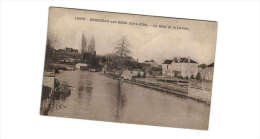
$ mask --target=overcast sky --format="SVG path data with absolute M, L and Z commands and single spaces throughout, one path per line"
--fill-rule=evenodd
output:
M 215 22 L 199 21 L 158 17 L 154 18 L 154 17 L 134 15 L 120 14 L 78 10 L 57 8 L 51 8 L 49 13 L 48 34 L 48 38 L 53 42 L 53 44 L 56 49 L 68 47 L 79 49 L 81 49 L 81 41 L 83 32 L 88 42 L 93 36 L 95 39 L 96 45 L 95 45 L 97 54 L 101 55 L 115 52 L 114 51 L 114 47 L 116 47 L 116 43 L 122 36 L 126 36 L 130 44 L 129 49 L 132 51 L 131 56 L 137 58 L 141 61 L 154 59 L 159 63 L 166 59 L 170 59 L 177 56 L 190 57 L 202 64 L 203 63 L 208 64 L 213 62 L 215 56 L 216 34 L 217 26 Z M 102 22 L 89 22 L 90 17 L 91 18 L 128 21 L 143 22 L 150 25 L 155 24 L 161 24 L 175 26 L 177 25 L 189 28 L 189 30 L 180 30 L 159 28 L 128 25 L 106 23 Z M 85 17 L 86 21 L 75 20 L 75 16 L 81 17 Z

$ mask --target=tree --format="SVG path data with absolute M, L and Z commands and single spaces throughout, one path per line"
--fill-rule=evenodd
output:
M 115 63 L 116 61 L 115 65 L 118 69 L 122 69 L 129 68 L 129 64 L 130 66 L 132 62 L 131 63 L 132 59 L 131 61 L 132 58 L 129 56 L 131 52 L 129 49 L 130 44 L 125 36 L 124 36 L 116 42 L 116 47 L 114 48 L 115 50 L 115 55 L 119 58 L 114 61 Z
M 122 58 L 123 57 L 127 57 L 131 52 L 128 47 L 130 46 L 130 44 L 125 36 L 123 36 L 119 41 L 118 39 L 117 46 L 116 48 L 115 46 L 115 51 L 117 52 L 114 52 Z
M 50 39 L 47 39 L 46 48 L 46 52 L 45 57 L 46 61 L 52 60 L 54 53 L 54 48 L 52 47 L 52 43 Z
M 208 66 L 206 64 L 202 64 L 198 66 L 201 68 L 204 69 Z
M 197 81 L 198 80 L 201 80 L 201 76 L 199 72 L 196 76 Z
M 55 68 L 54 67 L 52 64 L 54 59 L 55 52 L 55 49 L 53 47 L 53 42 L 48 38 L 47 37 L 46 48 L 45 57 L 44 70 L 47 71 L 51 71 Z

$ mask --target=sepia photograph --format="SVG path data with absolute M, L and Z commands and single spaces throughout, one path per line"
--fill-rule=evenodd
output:
M 49 7 L 48 28 L 46 46 L 40 110 L 40 115 L 102 121 L 159 126 L 204 130 L 208 130 L 209 124 L 215 56 L 217 33 L 217 21 L 212 21 L 152 16 L 110 12 L 63 8 Z

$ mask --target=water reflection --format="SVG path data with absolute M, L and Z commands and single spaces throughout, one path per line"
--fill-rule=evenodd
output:
M 123 89 L 121 89 L 124 83 L 123 81 L 118 80 L 118 84 L 117 87 L 118 89 L 116 99 L 117 97 L 116 102 L 117 102 L 116 107 L 116 112 L 115 117 L 116 121 L 121 122 L 120 119 L 120 118 L 123 113 L 122 113 L 124 105 L 125 105 L 126 101 L 126 97 L 124 91 L 121 90 Z
M 56 110 L 54 110 L 48 114 L 54 116 L 71 117 L 76 118 L 109 121 L 143 124 L 180 127 L 189 128 L 206 129 L 208 126 L 209 110 L 209 106 L 192 100 L 165 93 L 159 92 L 155 90 L 145 88 L 111 79 L 105 76 L 101 73 L 96 73 L 80 71 L 70 72 L 66 71 L 57 75 L 57 78 L 62 81 L 67 81 L 72 87 L 71 95 L 61 103 L 66 107 Z

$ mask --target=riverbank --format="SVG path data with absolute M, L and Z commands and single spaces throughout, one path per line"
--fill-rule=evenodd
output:
M 48 113 L 55 105 L 55 101 L 63 101 L 67 98 L 66 97 L 70 96 L 71 92 L 71 90 L 69 86 L 65 84 L 60 82 L 59 80 L 54 77 L 47 77 L 49 78 L 44 78 L 43 81 L 42 92 L 41 101 L 40 114 L 43 115 L 48 115 Z M 50 78 L 53 78 L 51 81 Z
M 208 89 L 209 84 L 204 82 L 189 81 L 186 83 L 177 83 L 179 82 L 173 83 L 165 82 L 158 80 L 155 78 L 135 78 L 131 80 L 123 80 L 124 82 L 140 86 L 147 88 L 153 89 L 159 91 L 165 92 L 171 94 L 173 94 L 179 96 L 184 97 L 195 100 L 199 102 L 205 103 L 209 105 L 210 105 L 211 101 L 211 90 Z M 105 75 L 107 77 L 118 80 L 119 78 L 116 76 L 111 75 L 113 74 L 102 74 Z M 203 87 L 198 87 L 199 85 Z

